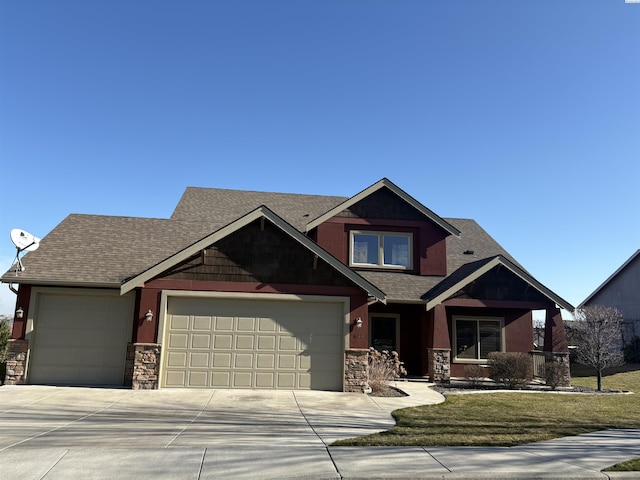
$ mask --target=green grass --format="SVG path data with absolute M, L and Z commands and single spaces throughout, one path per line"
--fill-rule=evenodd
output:
M 393 413 L 397 426 L 387 431 L 372 435 L 337 442 L 333 445 L 390 446 L 511 446 L 608 429 L 625 428 L 640 428 L 640 364 L 607 373 L 602 384 L 604 389 L 636 391 L 639 395 L 570 394 L 540 393 L 489 393 L 465 395 L 450 395 L 444 403 L 437 405 L 415 407 L 398 410 Z M 595 378 L 578 371 L 573 380 L 574 385 L 595 386 Z
M 625 472 L 636 471 L 640 471 L 640 458 L 628 461 L 613 465 L 613 466 L 603 470 L 604 471 Z

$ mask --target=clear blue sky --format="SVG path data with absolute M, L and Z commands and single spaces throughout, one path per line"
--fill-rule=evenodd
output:
M 538 1 L 488 0 L 194 1 L 36 1 L 0 0 L 0 155 L 3 195 L 0 211 L 0 268 L 7 271 L 15 254 L 8 232 L 17 226 L 42 238 L 70 213 L 168 217 L 186 186 L 214 187 L 351 196 L 385 176 L 442 217 L 474 218 L 541 282 L 576 306 L 640 247 L 640 4 L 627 4 L 622 0 L 546 0 Z M 14 296 L 5 285 L 0 286 L 0 313 L 13 313 Z

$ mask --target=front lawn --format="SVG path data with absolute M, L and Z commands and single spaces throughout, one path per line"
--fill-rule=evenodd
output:
M 640 365 L 632 365 L 604 377 L 603 388 L 614 390 L 626 390 L 639 392 L 635 395 L 608 394 L 508 393 L 456 394 L 449 395 L 443 404 L 408 408 L 392 412 L 398 425 L 387 431 L 372 435 L 337 442 L 333 445 L 374 446 L 511 446 L 607 429 L 626 428 L 640 428 Z M 595 382 L 594 378 L 579 375 L 572 380 L 575 385 L 588 386 Z

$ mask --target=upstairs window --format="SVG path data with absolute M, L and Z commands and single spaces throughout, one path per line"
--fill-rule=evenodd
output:
M 350 243 L 350 265 L 354 266 L 388 268 L 408 269 L 412 268 L 412 235 L 409 233 L 392 233 L 361 231 L 352 231 Z

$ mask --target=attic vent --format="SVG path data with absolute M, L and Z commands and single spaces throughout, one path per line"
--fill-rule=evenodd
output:
M 308 217 L 311 215 L 307 213 L 306 213 L 302 216 L 304 217 Z
M 463 253 L 466 255 L 472 255 L 474 254 L 474 250 L 465 250 Z

